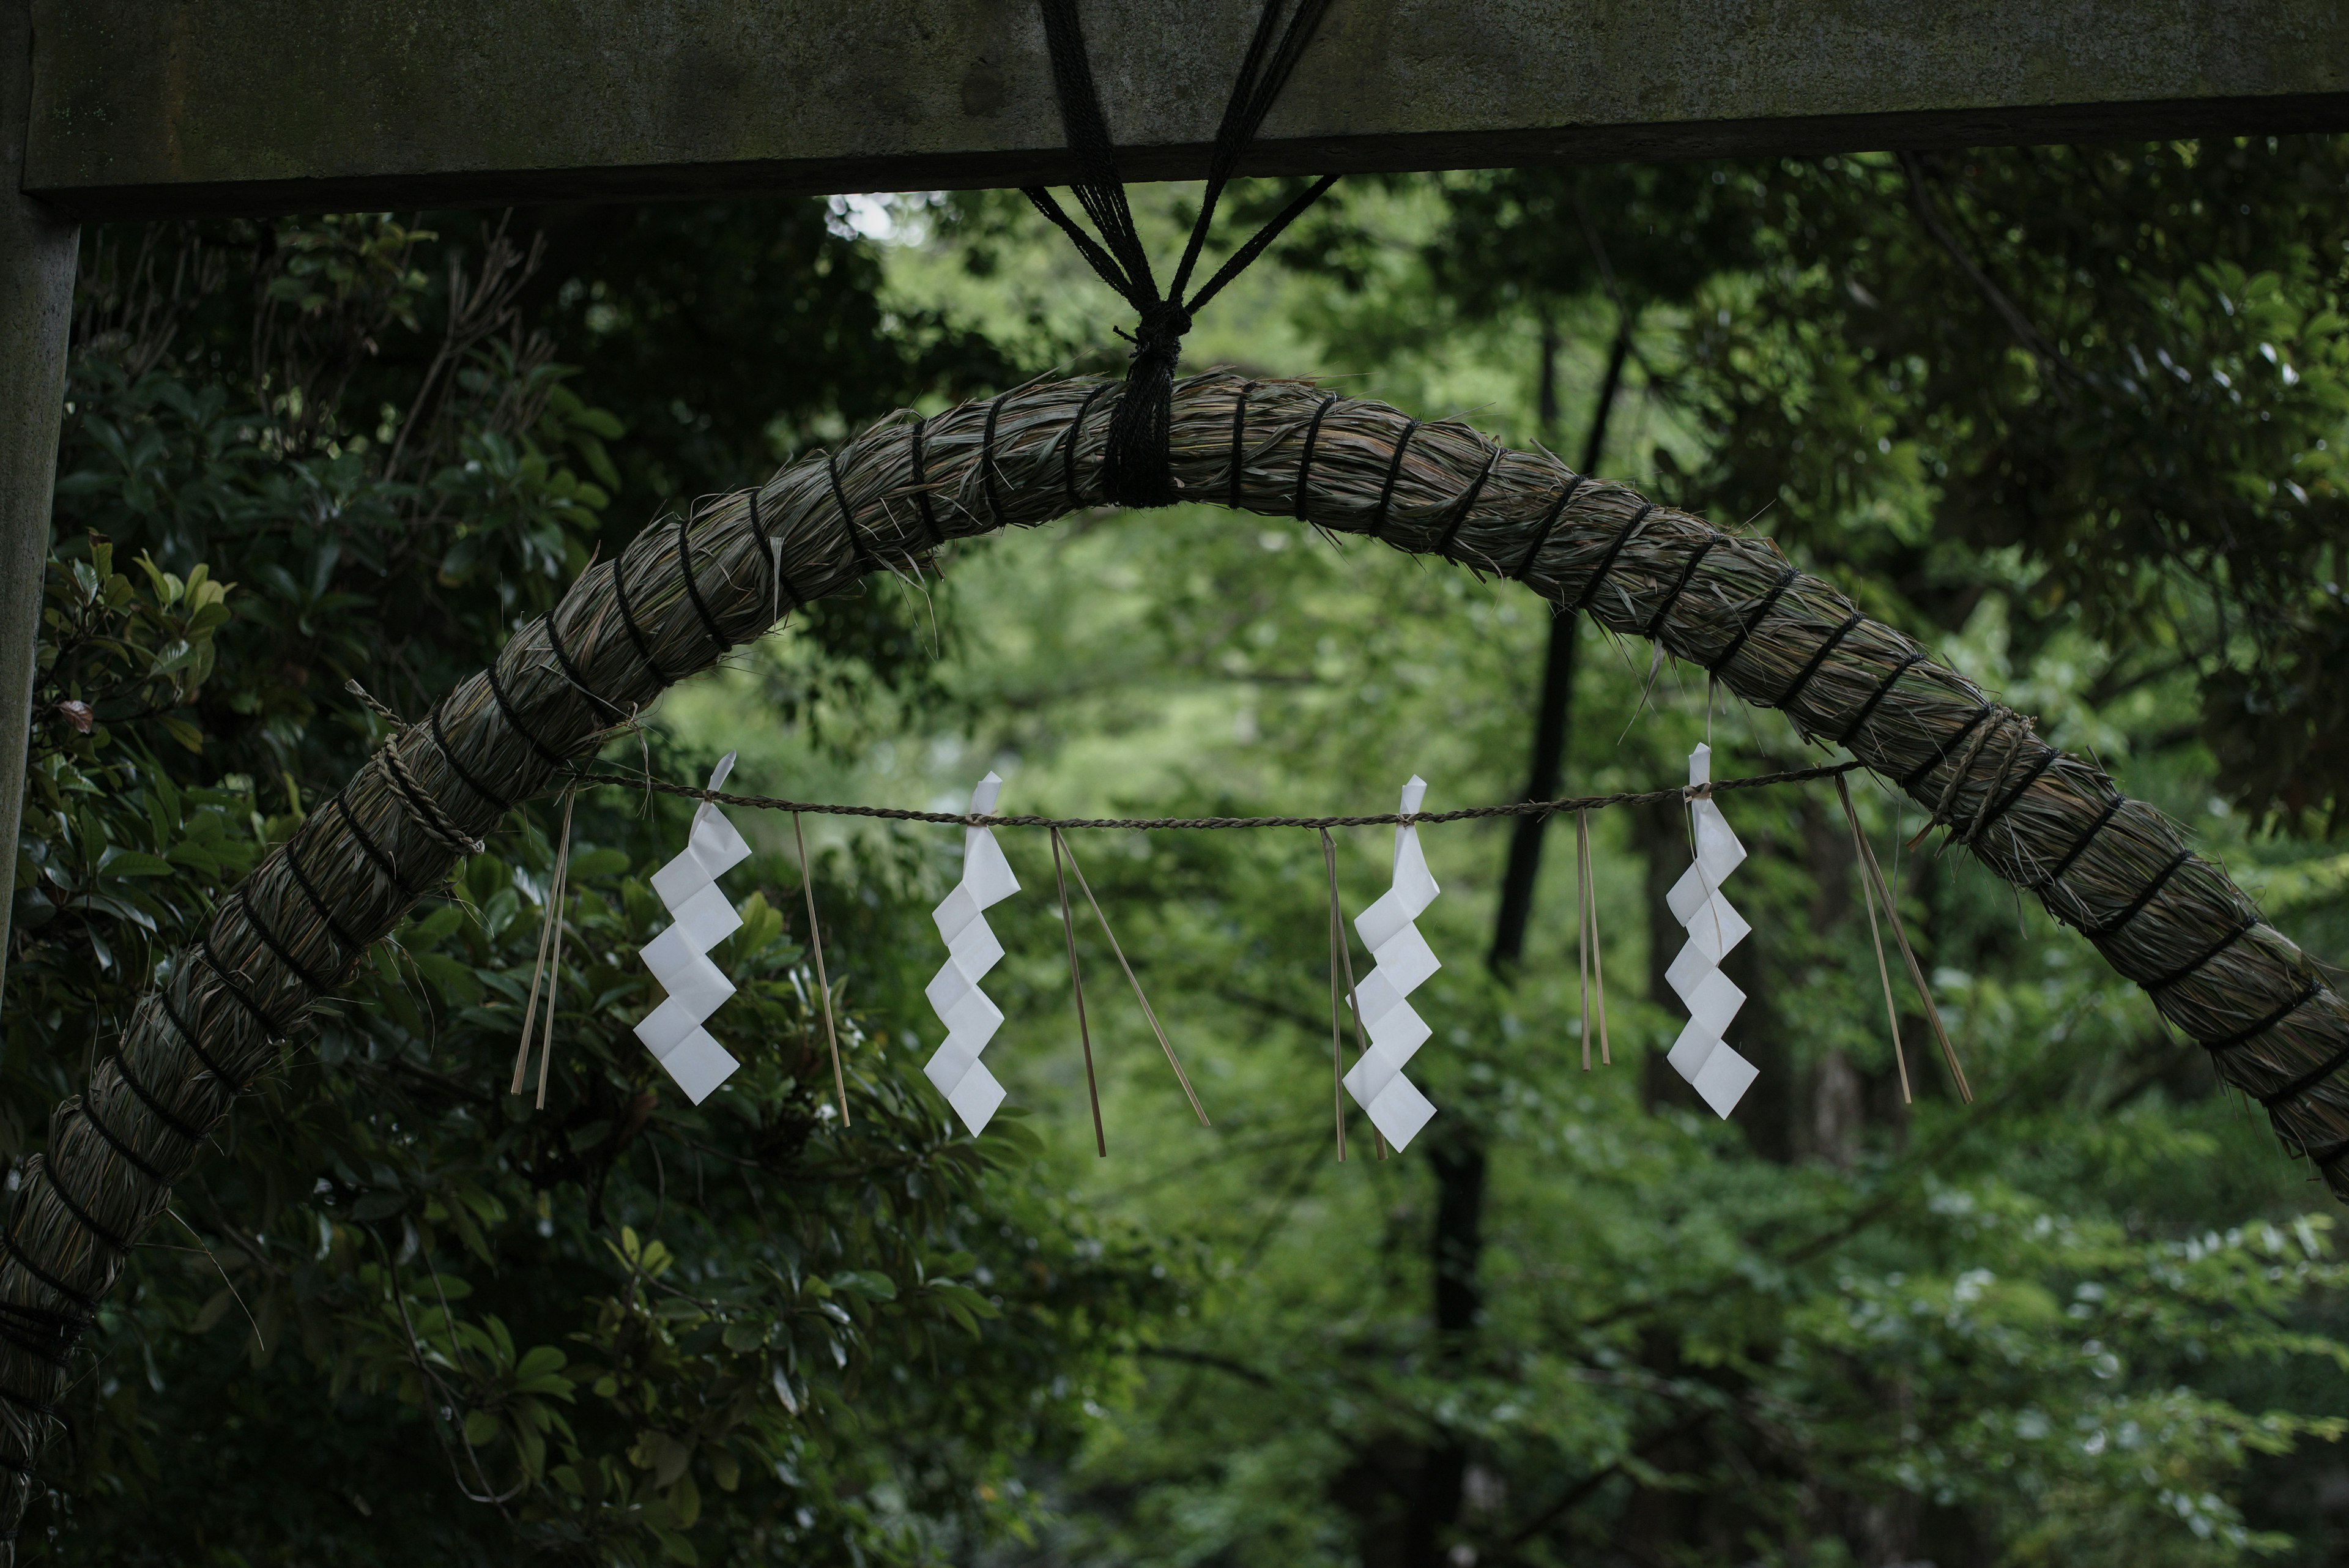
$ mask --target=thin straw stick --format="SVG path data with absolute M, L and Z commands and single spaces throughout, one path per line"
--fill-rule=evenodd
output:
M 1092 907 L 1103 933 L 1128 980 L 1138 1002 L 1202 1127 L 1213 1126 L 1206 1116 L 1183 1067 L 1120 945 L 1096 898 L 1092 894 L 1071 846 L 1063 841 L 1062 846 L 1070 868 Z
M 1925 976 L 1908 940 L 1890 893 L 1871 846 L 1862 836 L 1861 846 L 1869 877 L 1884 907 L 1910 977 L 1963 1102 L 1971 1105 L 1974 1099 L 1969 1081 L 1943 1026 Z M 1839 774 L 1837 783 L 1847 813 L 1857 824 L 1847 788 Z
M 1582 819 L 1581 853 L 1584 879 L 1588 890 L 1588 919 L 1589 923 L 1592 968 L 1596 984 L 1601 1064 L 1611 1066 L 1611 1046 L 1604 984 L 1603 945 L 1598 927 L 1599 902 L 1588 830 L 1588 813 L 1579 814 Z
M 1343 963 L 1347 987 L 1346 1000 L 1357 1044 L 1358 1061 L 1367 1054 L 1367 1044 L 1360 1014 L 1358 992 L 1350 961 L 1350 947 L 1344 936 L 1342 921 L 1340 928 L 1339 949 Z M 1375 1158 L 1381 1161 L 1388 1158 L 1382 1132 L 1373 1124 Z
M 811 950 L 816 965 L 835 1081 L 836 1095 L 844 1130 L 851 1125 L 836 1027 L 812 893 L 812 871 L 806 849 L 800 814 L 792 813 L 794 830 L 802 869 Z
M 1898 1021 L 1897 1011 L 1877 916 L 1877 891 L 1868 875 L 1869 862 L 1865 837 L 1858 824 L 1847 790 L 1841 794 L 1854 842 L 1856 859 L 1860 867 L 1863 880 L 1863 900 L 1870 927 L 1903 1095 L 1904 1105 L 1913 1103 Z
M 524 1023 L 522 1026 L 510 1093 L 519 1095 L 524 1091 L 530 1044 L 555 916 L 557 890 L 563 876 L 568 842 L 571 808 L 575 792 L 566 792 L 563 827 L 555 862 L 551 868 L 546 906 L 534 965 Z
M 548 971 L 547 1008 L 534 1108 L 545 1108 L 548 1089 L 564 932 L 561 910 L 567 897 L 569 856 L 571 847 L 571 809 L 576 788 L 566 791 L 564 817 L 555 870 L 554 885 L 550 901 L 550 919 L 554 934 Z
M 1097 1158 L 1106 1158 L 1105 1134 L 1100 1105 L 1079 961 L 1074 940 L 1074 924 L 1062 863 L 1063 847 L 1060 830 L 1049 829 L 1052 850 L 1070 970 L 1097 1146 Z
M 1588 868 L 1587 813 L 1576 813 L 1577 839 L 1576 853 L 1578 949 L 1582 1067 L 1587 1073 L 1592 1069 L 1590 1012 L 1590 950 Z
M 1347 1159 L 1342 1075 L 1340 1007 L 1340 905 L 1333 842 L 1327 828 L 1319 829 L 1330 888 L 1330 961 L 1333 1085 L 1333 1112 L 1336 1132 L 1337 1159 L 1342 1163 Z

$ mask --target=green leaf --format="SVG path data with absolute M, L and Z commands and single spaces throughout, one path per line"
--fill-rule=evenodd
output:
M 567 1366 L 567 1355 L 559 1348 L 549 1345 L 537 1345 L 525 1353 L 516 1366 L 517 1376 L 526 1379 L 541 1377 L 558 1371 Z
M 102 875 L 124 877 L 143 877 L 172 875 L 174 868 L 171 861 L 158 856 L 110 846 L 100 858 L 98 870 Z

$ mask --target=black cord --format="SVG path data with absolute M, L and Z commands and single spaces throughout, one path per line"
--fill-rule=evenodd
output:
M 1306 520 L 1309 474 L 1319 433 L 1325 416 L 1332 406 L 1341 399 L 1332 394 L 1324 398 L 1317 406 L 1306 431 L 1299 463 L 1293 511 L 1295 517 Z
M 1039 0 L 1064 132 L 1080 171 L 1071 191 L 1096 233 L 1088 234 L 1043 186 L 1027 187 L 1024 192 L 1041 213 L 1067 235 L 1092 268 L 1138 314 L 1126 390 L 1114 409 L 1102 455 L 1105 495 L 1110 504 L 1132 507 L 1164 506 L 1181 500 L 1173 482 L 1170 447 L 1173 378 L 1192 318 L 1336 182 L 1333 174 L 1315 182 L 1229 256 L 1206 284 L 1185 296 L 1224 191 L 1329 7 L 1330 0 L 1300 0 L 1281 26 L 1288 0 L 1266 0 L 1218 128 L 1199 211 L 1171 285 L 1162 295 L 1125 194 L 1074 0 Z
M 1585 483 L 1585 475 L 1573 476 L 1543 519 L 1513 575 L 1520 582 L 1528 580 L 1528 576 L 1572 499 Z

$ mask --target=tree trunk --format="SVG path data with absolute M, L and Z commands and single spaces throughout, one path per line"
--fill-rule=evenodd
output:
M 1478 1278 L 1487 1159 L 1481 1128 L 1464 1118 L 1429 1147 L 1437 1192 L 1431 1251 L 1433 1272 L 1433 1313 L 1441 1355 L 1465 1361 L 1482 1306 Z M 1524 800 L 1555 799 L 1560 795 L 1572 699 L 1579 616 L 1565 611 L 1552 617 Z M 1460 1443 L 1444 1440 L 1426 1452 L 1420 1472 L 1417 1497 L 1405 1528 L 1403 1561 L 1411 1568 L 1440 1568 L 1444 1562 L 1444 1537 L 1458 1521 L 1468 1455 Z M 1535 894 L 1547 818 L 1524 815 L 1515 822 L 1487 967 L 1505 982 L 1515 975 L 1522 959 Z M 1625 316 L 1619 323 L 1586 438 L 1580 472 L 1592 473 L 1602 457 L 1607 429 L 1629 354 L 1630 320 Z M 1537 413 L 1545 436 L 1554 429 L 1558 415 L 1557 379 L 1557 333 L 1553 320 L 1545 315 L 1541 329 Z

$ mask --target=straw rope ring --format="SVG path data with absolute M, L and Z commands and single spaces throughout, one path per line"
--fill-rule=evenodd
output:
M 66 1379 L 66 1352 L 136 1243 L 244 1085 L 276 1060 L 278 1031 L 294 1024 L 504 815 L 500 805 L 542 794 L 606 737 L 612 720 L 771 629 L 779 614 L 957 538 L 1042 523 L 1102 500 L 1102 449 L 1121 388 L 1079 379 L 1035 385 L 929 417 L 888 420 L 840 448 L 639 535 L 618 559 L 591 566 L 552 614 L 512 637 L 495 666 L 447 693 L 428 724 L 406 727 L 243 882 L 76 1097 L 52 1114 L 46 1158 L 28 1162 L 0 1265 L 0 1323 L 41 1330 L 0 1334 L 0 1531 L 19 1518 Z M 1837 742 L 1923 807 L 1988 868 L 2082 932 L 2269 1116 L 2281 1141 L 2349 1197 L 2349 1004 L 2158 810 L 2122 796 L 2101 769 L 2037 740 L 2029 724 L 1821 579 L 1795 571 L 1773 545 L 1572 472 L 1552 456 L 1500 449 L 1460 422 L 1413 421 L 1380 402 L 1334 398 L 1312 385 L 1211 374 L 1177 382 L 1171 412 L 1173 474 L 1182 495 L 1383 541 L 1521 582 L 1547 600 L 1706 669 L 1746 702 L 1782 709 L 1807 739 Z

